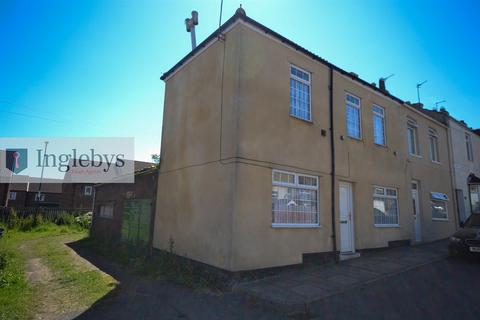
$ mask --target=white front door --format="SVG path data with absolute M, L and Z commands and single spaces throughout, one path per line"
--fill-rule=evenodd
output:
M 339 184 L 339 200 L 340 204 L 339 208 L 340 216 L 339 218 L 340 222 L 340 253 L 355 253 L 354 237 L 353 214 L 353 206 L 352 185 L 349 183 L 345 183 L 343 182 Z
M 411 185 L 412 192 L 413 210 L 413 214 L 415 233 L 415 241 L 419 242 L 422 240 L 421 227 L 421 217 L 420 206 L 418 188 L 418 183 L 412 180 Z

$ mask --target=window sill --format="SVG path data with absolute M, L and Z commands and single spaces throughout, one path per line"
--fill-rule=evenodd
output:
M 387 145 L 385 144 L 380 144 L 374 143 L 375 146 L 383 148 L 388 149 Z
M 375 224 L 373 225 L 377 228 L 400 228 L 400 225 L 399 224 L 383 225 Z
M 440 218 L 432 218 L 432 221 L 448 222 L 449 220 L 447 217 L 446 219 Z
M 409 153 L 409 156 L 416 158 L 422 159 L 424 158 L 420 155 L 414 154 Z
M 347 133 L 347 136 L 348 138 L 358 142 L 363 142 L 363 140 L 360 136 L 360 138 L 349 136 Z
M 317 224 L 284 224 L 272 223 L 272 228 L 304 228 L 308 229 L 315 228 L 321 228 L 321 225 Z
M 437 161 L 431 160 L 431 162 L 437 165 L 441 165 L 442 163 Z
M 304 119 L 291 114 L 290 113 L 290 117 L 295 118 L 293 119 L 299 120 L 306 123 L 307 124 L 311 124 L 312 126 L 313 122 L 314 121 L 310 120 Z

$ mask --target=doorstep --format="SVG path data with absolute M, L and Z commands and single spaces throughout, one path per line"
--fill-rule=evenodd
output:
M 339 255 L 339 259 L 340 261 L 344 261 L 352 259 L 358 258 L 360 257 L 360 253 L 340 253 Z
M 314 303 L 329 297 L 352 289 L 356 287 L 407 271 L 411 269 L 443 259 L 448 256 L 447 240 L 411 247 L 405 247 L 395 248 L 362 256 L 355 259 L 348 259 L 339 264 L 317 265 L 309 265 L 297 270 L 287 270 L 270 277 L 259 280 L 240 283 L 234 287 L 233 291 L 244 295 L 248 302 L 258 306 L 264 307 L 289 314 L 307 314 L 310 306 Z

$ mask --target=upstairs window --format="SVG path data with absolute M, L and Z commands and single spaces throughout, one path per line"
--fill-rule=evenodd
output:
M 372 109 L 373 125 L 373 134 L 374 142 L 375 144 L 384 146 L 386 145 L 385 130 L 385 112 L 384 108 L 381 107 L 376 105 L 373 105 Z
M 319 226 L 318 177 L 292 173 L 274 170 L 272 174 L 272 226 L 276 227 L 280 227 L 284 226 L 289 227 L 300 227 Z
M 16 192 L 12 191 L 10 192 L 9 193 L 9 200 L 16 200 L 17 194 Z
M 430 128 L 429 131 L 429 143 L 430 157 L 431 161 L 436 162 L 440 162 L 439 156 L 438 145 L 438 138 L 436 130 Z
M 408 146 L 408 150 L 410 155 L 415 155 L 419 156 L 420 155 L 419 151 L 418 142 L 417 123 L 413 120 L 408 120 L 407 125 L 407 132 Z
M 361 139 L 361 132 L 360 103 L 360 99 L 350 94 L 346 94 L 346 114 L 347 134 L 350 138 Z
M 41 193 L 39 193 L 39 192 L 35 194 L 35 201 L 37 202 L 41 202 L 45 201 L 45 194 Z
M 92 194 L 92 186 L 85 186 L 84 191 L 84 195 L 87 196 L 91 196 Z
M 471 137 L 469 134 L 465 134 L 466 147 L 467 153 L 467 158 L 469 161 L 473 161 L 473 151 Z
M 310 90 L 310 73 L 309 73 L 291 65 L 290 86 L 290 115 L 306 121 L 311 121 Z

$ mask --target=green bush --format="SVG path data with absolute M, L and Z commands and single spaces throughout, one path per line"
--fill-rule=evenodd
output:
M 73 225 L 75 222 L 75 218 L 73 215 L 69 214 L 66 212 L 61 212 L 55 219 L 55 223 L 58 225 Z
M 21 218 L 19 217 L 14 209 L 12 209 L 7 220 L 6 225 L 8 229 L 15 229 L 19 227 Z
M 6 267 L 7 261 L 7 257 L 6 253 L 0 252 L 0 271 L 5 269 Z
M 92 222 L 92 216 L 93 218 L 92 212 L 88 212 L 86 213 L 75 217 L 75 223 L 79 225 L 81 227 L 85 229 L 90 229 Z
M 28 216 L 20 220 L 18 227 L 19 230 L 22 231 L 29 231 L 33 229 L 34 225 L 34 218 L 32 215 L 28 215 Z

